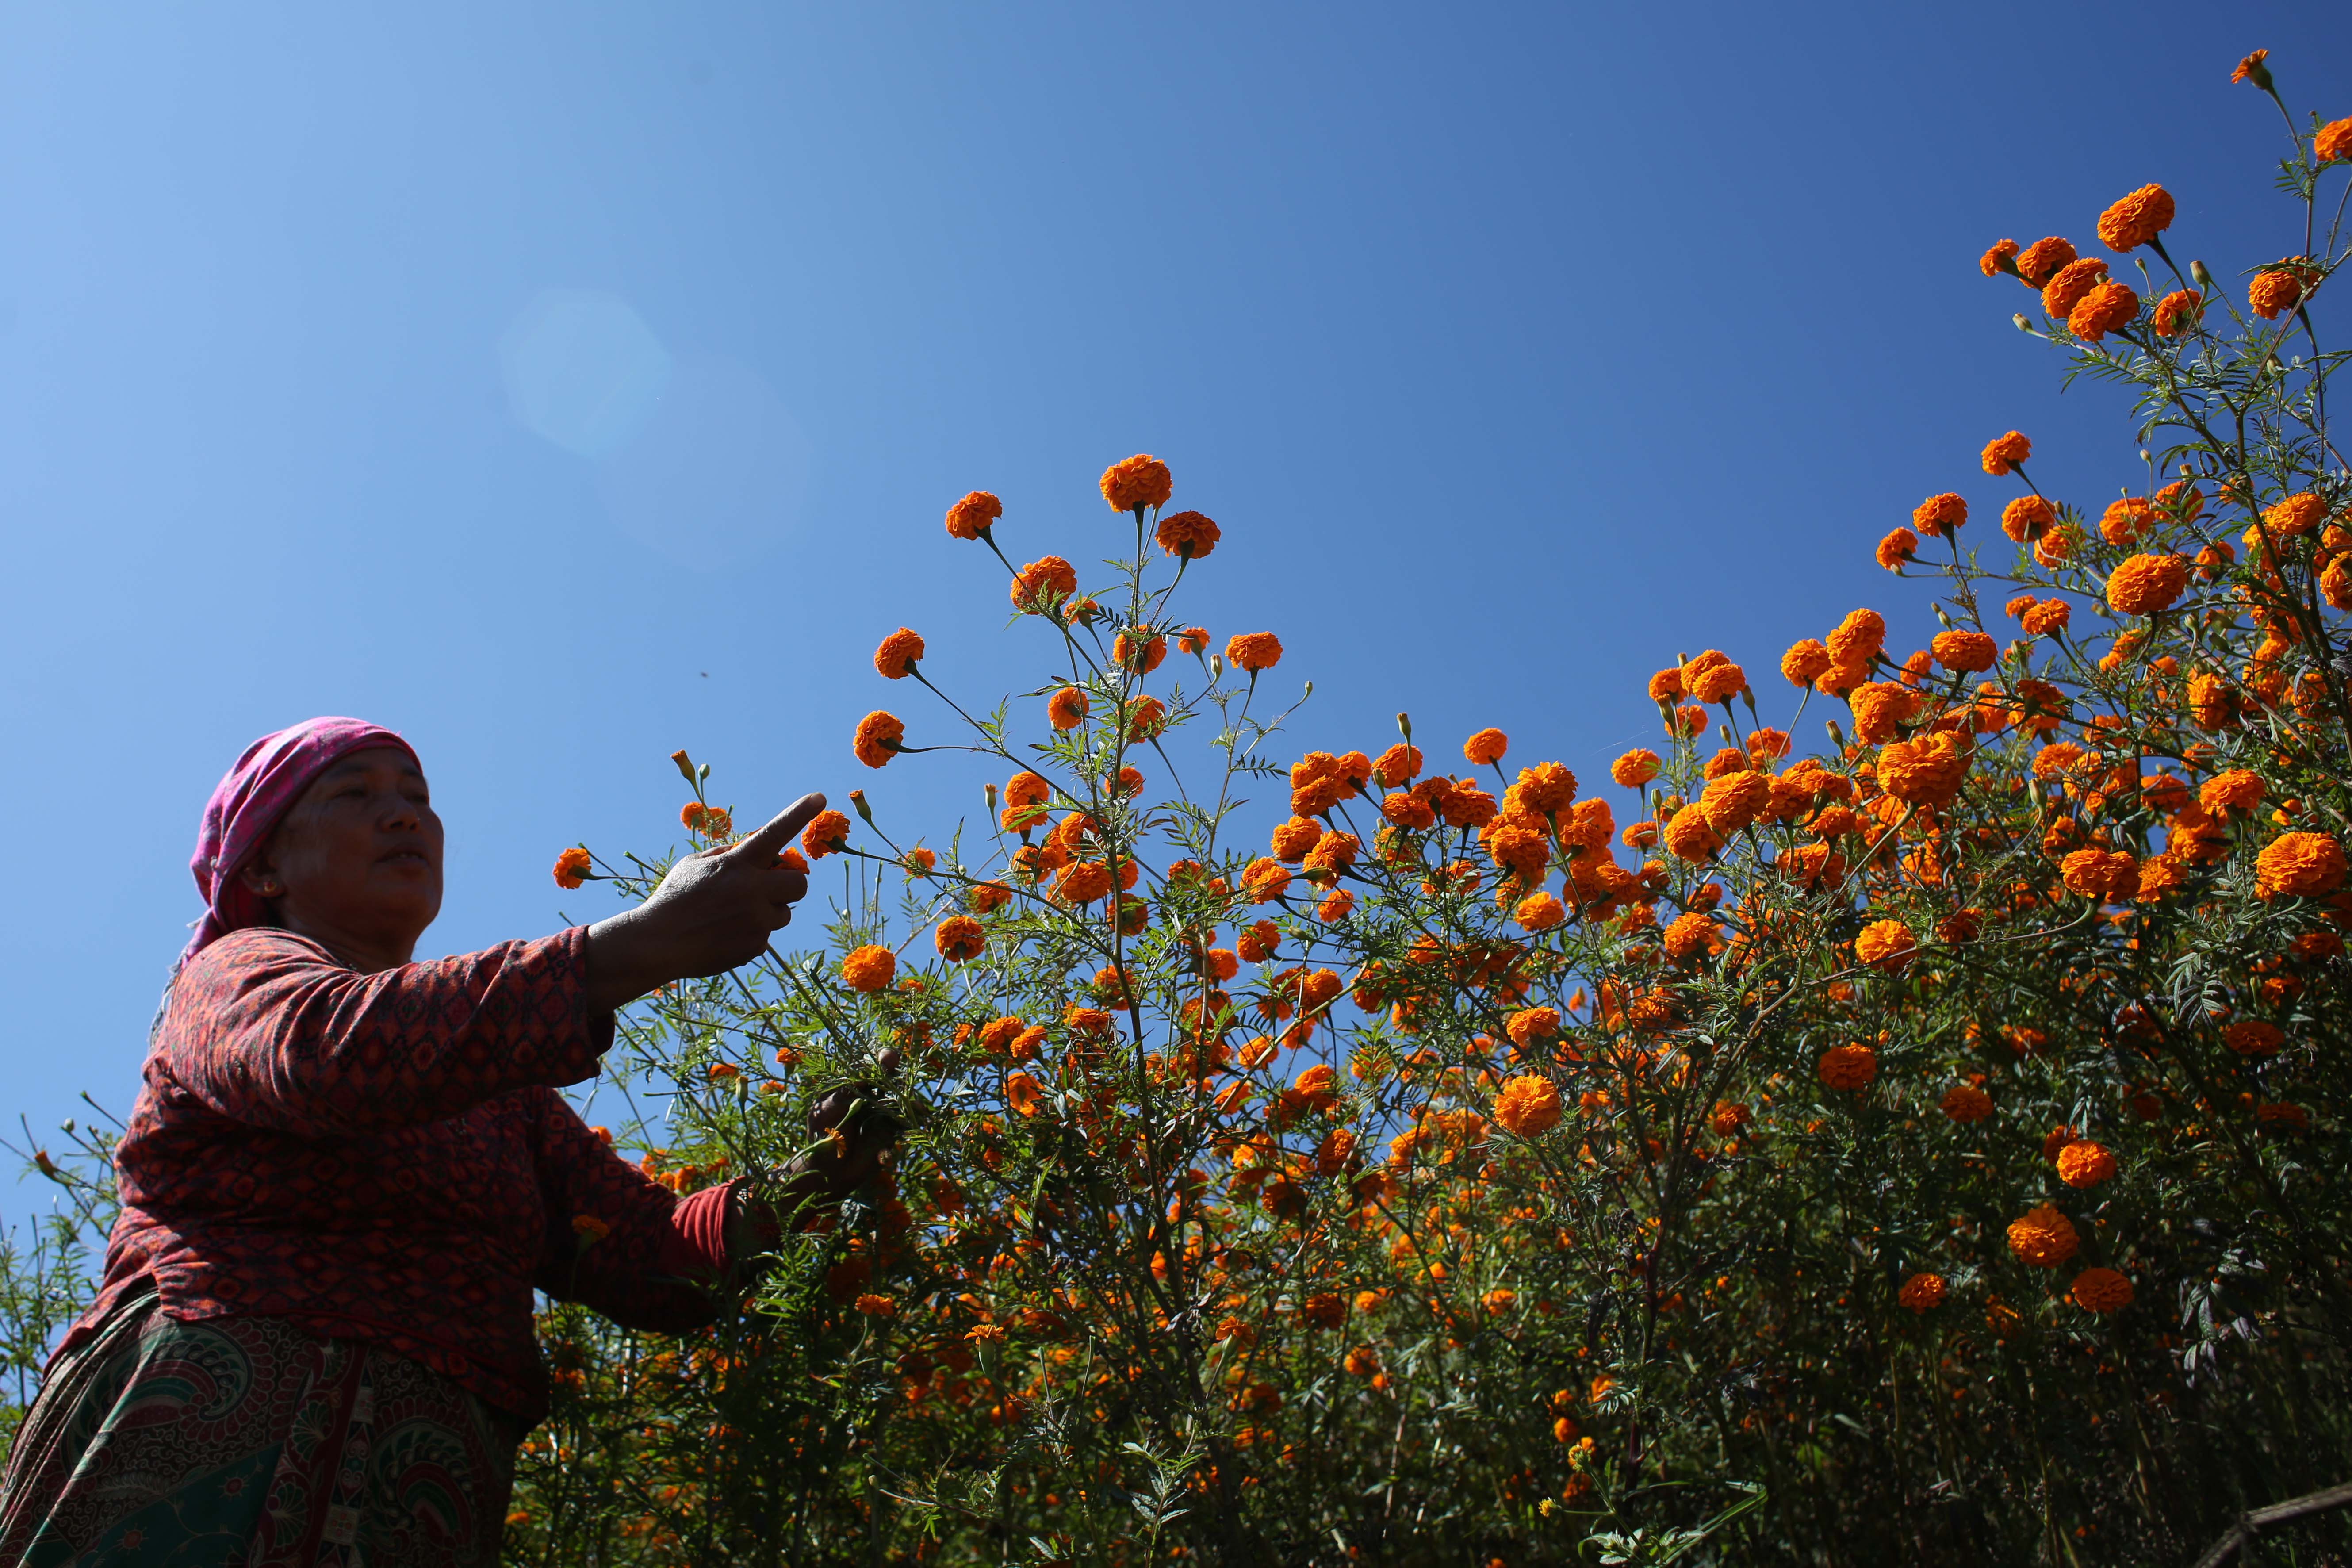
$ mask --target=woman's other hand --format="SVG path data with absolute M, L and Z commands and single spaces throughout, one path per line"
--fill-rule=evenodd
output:
M 765 950 L 772 932 L 790 923 L 792 906 L 807 893 L 806 876 L 780 865 L 780 854 L 826 805 L 824 795 L 808 794 L 761 828 L 730 847 L 696 852 L 678 860 L 643 905 L 590 926 L 587 935 L 587 992 L 591 1005 L 610 1011 L 672 981 L 716 974 L 750 961 Z

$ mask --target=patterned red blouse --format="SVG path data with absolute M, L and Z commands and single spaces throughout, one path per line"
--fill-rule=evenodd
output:
M 415 1359 L 532 1425 L 545 1414 L 546 1381 L 532 1334 L 532 1289 L 587 1304 L 629 1327 L 682 1332 L 713 1317 L 704 1281 L 723 1265 L 725 1187 L 681 1200 L 613 1153 L 554 1090 L 593 1077 L 614 1034 L 610 1014 L 592 1012 L 583 994 L 585 930 L 370 974 L 341 966 L 319 944 L 281 930 L 253 927 L 217 939 L 180 972 L 143 1069 L 144 1085 L 116 1156 L 123 1209 L 110 1239 L 104 1289 L 60 1349 L 78 1344 L 137 1279 L 152 1276 L 171 1317 L 271 1316 L 324 1336 L 363 1340 Z M 583 1246 L 571 1222 L 585 1213 L 611 1228 Z

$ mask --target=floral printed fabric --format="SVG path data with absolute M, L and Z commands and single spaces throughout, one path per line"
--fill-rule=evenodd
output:
M 530 1426 L 544 1415 L 546 1384 L 530 1330 L 533 1289 L 592 1306 L 628 1327 L 682 1332 L 714 1315 L 705 1281 L 722 1267 L 723 1187 L 681 1201 L 612 1152 L 553 1089 L 592 1077 L 613 1033 L 610 1015 L 591 1015 L 583 994 L 584 931 L 367 974 L 341 966 L 316 943 L 276 928 L 247 928 L 216 939 L 179 973 L 155 1035 L 117 1164 L 123 1210 L 110 1239 L 104 1289 L 59 1352 L 85 1344 L 121 1299 L 152 1279 L 164 1313 L 182 1321 L 240 1316 L 276 1318 L 309 1334 L 363 1342 L 415 1360 Z M 610 1229 L 583 1246 L 571 1222 L 585 1214 Z
M 307 1335 L 282 1320 L 226 1317 L 184 1323 L 163 1315 L 151 1289 L 127 1292 L 110 1316 L 58 1364 L 16 1440 L 0 1500 L 0 1563 L 8 1568 L 490 1568 L 499 1552 L 519 1424 L 417 1363 L 349 1341 Z

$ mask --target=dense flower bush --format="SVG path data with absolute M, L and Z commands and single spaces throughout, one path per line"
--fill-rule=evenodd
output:
M 858 724 L 853 752 L 869 768 L 986 760 L 988 821 L 927 846 L 852 797 L 802 841 L 833 918 L 824 945 L 668 990 L 631 1012 L 620 1084 L 646 1117 L 617 1135 L 679 1191 L 790 1159 L 817 1093 L 861 1081 L 909 1129 L 878 1187 L 780 1249 L 719 1327 L 682 1342 L 622 1333 L 573 1308 L 545 1314 L 556 1413 L 527 1443 L 509 1539 L 520 1562 L 1384 1562 L 1746 1561 L 2139 1562 L 2193 1552 L 2244 1508 L 2347 1479 L 2352 1009 L 2346 1002 L 2352 483 L 2330 427 L 2313 309 L 2347 247 L 2321 186 L 2352 146 L 2343 121 L 2297 128 L 2285 181 L 2312 218 L 2306 249 L 2231 285 L 2172 265 L 2173 197 L 2147 184 L 2095 217 L 2106 260 L 2058 237 L 1993 246 L 1981 270 L 2028 288 L 2016 324 L 2082 374 L 2127 389 L 2144 444 L 2114 500 L 2043 494 L 2027 433 L 1995 435 L 1970 479 L 1955 463 L 1877 559 L 1935 585 L 1936 634 L 1905 651 L 1872 608 L 1760 662 L 1702 651 L 1652 678 L 1664 736 L 1580 777 L 1504 731 L 1381 738 L 1343 754 L 1284 751 L 1275 632 L 1213 637 L 1178 610 L 1223 537 L 1148 455 L 1112 465 L 1100 487 L 1129 552 L 1091 583 L 986 491 L 949 510 L 943 545 L 1004 576 L 1034 681 L 997 704 L 937 687 L 915 630 L 885 637 L 874 660 L 898 707 Z M 640 897 L 665 863 L 566 849 L 555 876 Z M 692 844 L 728 842 L 735 825 L 684 752 Z

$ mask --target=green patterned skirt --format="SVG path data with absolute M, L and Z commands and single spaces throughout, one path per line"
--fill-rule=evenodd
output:
M 56 1364 L 15 1438 L 0 1489 L 0 1568 L 490 1568 L 499 1556 L 520 1425 L 423 1365 L 357 1342 L 320 1338 L 267 1317 L 173 1321 L 149 1291 L 124 1300 L 89 1342 Z

